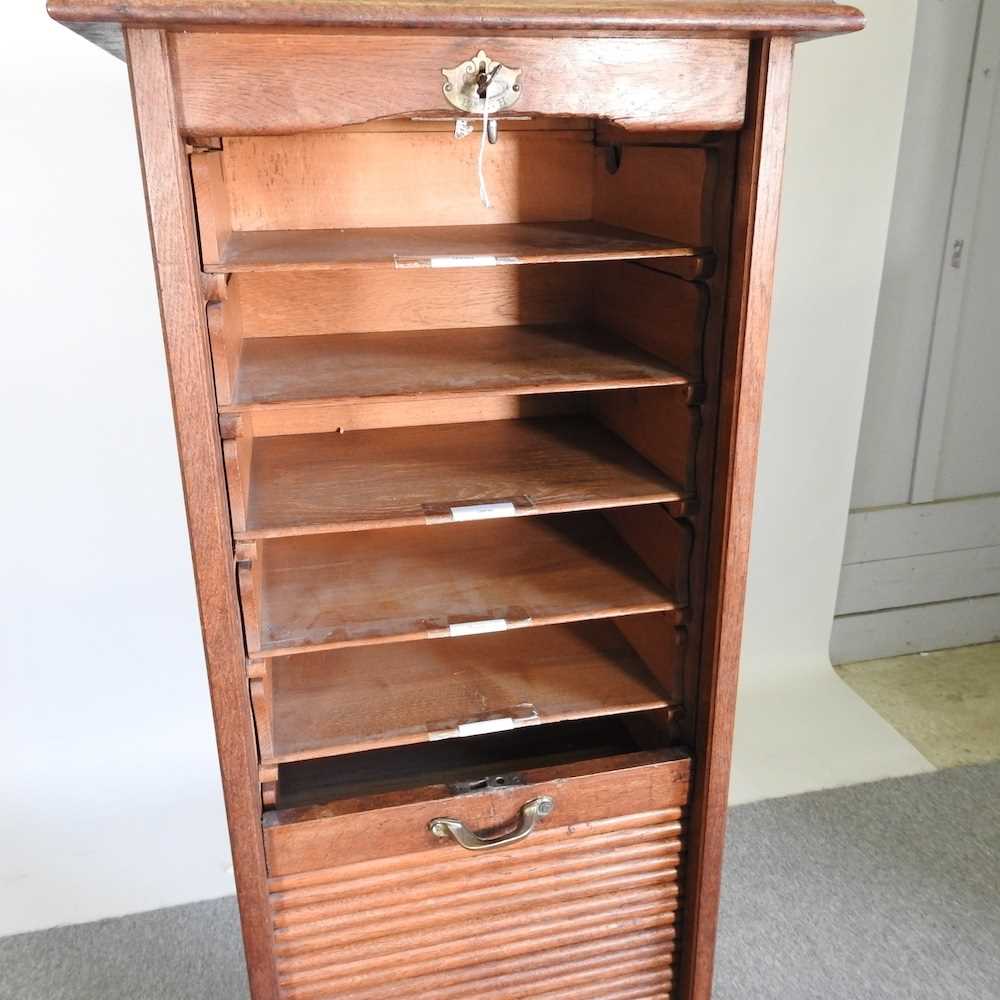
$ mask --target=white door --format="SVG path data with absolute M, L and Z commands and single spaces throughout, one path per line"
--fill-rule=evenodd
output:
M 1000 2 L 985 3 L 973 67 L 932 345 L 920 425 L 911 500 L 920 503 L 1000 492 L 1000 96 Z
M 1000 639 L 1000 0 L 921 0 L 902 146 L 831 651 L 835 663 Z

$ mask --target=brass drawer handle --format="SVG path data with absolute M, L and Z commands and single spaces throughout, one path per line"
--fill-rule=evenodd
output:
M 452 837 L 459 845 L 468 850 L 484 850 L 502 847 L 521 841 L 533 832 L 537 819 L 550 815 L 556 805 L 550 796 L 545 795 L 536 798 L 524 804 L 520 810 L 518 827 L 511 832 L 490 838 L 482 837 L 467 829 L 461 821 L 451 818 L 436 818 L 429 823 L 429 830 L 435 836 L 441 838 Z

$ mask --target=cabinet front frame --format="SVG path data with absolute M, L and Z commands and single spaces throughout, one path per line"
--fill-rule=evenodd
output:
M 125 30 L 193 558 L 251 988 L 255 1000 L 278 1000 L 263 840 L 259 777 L 238 598 L 206 313 L 213 283 L 202 273 L 185 135 L 226 132 L 226 122 L 195 114 L 191 89 L 193 64 L 185 64 L 187 94 L 177 87 L 177 51 L 168 31 L 130 27 Z M 684 956 L 678 995 L 686 1000 L 706 1000 L 711 991 L 711 975 L 751 511 L 792 46 L 790 38 L 750 42 L 749 89 L 741 92 L 739 122 L 729 107 L 722 116 L 730 129 L 742 122 L 742 98 L 749 92 L 748 119 L 740 134 L 724 333 L 719 363 L 720 387 L 713 504 L 704 516 L 709 529 L 708 567 L 702 595 L 705 607 L 695 735 L 690 857 L 681 951 Z M 268 123 L 248 104 L 230 124 L 267 130 Z M 720 117 L 701 122 L 695 114 L 674 127 L 719 127 Z M 461 51 L 482 43 L 466 38 L 450 40 Z M 398 97 L 390 94 L 384 114 L 400 110 Z M 705 46 L 701 40 L 673 40 L 675 46 Z M 229 41 L 242 35 L 200 35 Z M 328 127 L 332 122 L 316 120 L 315 127 Z
M 251 32 L 216 33 L 198 31 L 173 33 L 169 42 L 182 131 L 188 135 L 280 134 L 332 128 L 392 116 L 435 113 L 457 114 L 444 98 L 442 70 L 461 64 L 481 50 L 505 65 L 522 71 L 522 93 L 507 114 L 599 117 L 628 129 L 735 130 L 744 124 L 749 42 L 745 39 L 529 37 L 508 35 L 460 36 Z

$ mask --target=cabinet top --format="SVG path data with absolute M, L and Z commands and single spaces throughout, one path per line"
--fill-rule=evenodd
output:
M 387 30 L 414 29 L 470 33 L 514 31 L 619 33 L 626 32 L 734 37 L 769 35 L 818 36 L 854 31 L 864 27 L 864 16 L 855 7 L 823 0 L 493 0 L 253 0 L 47 0 L 51 17 L 72 24 L 103 22 L 144 26 L 250 26 Z

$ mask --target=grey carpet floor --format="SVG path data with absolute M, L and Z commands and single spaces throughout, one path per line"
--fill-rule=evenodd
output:
M 731 810 L 716 972 L 716 1000 L 1000 1000 L 1000 762 L 753 804 Z
M 1000 763 L 753 804 L 731 812 L 714 1000 L 1000 1000 Z M 0 939 L 0 1000 L 247 1000 L 234 901 L 223 899 L 119 919 Z

